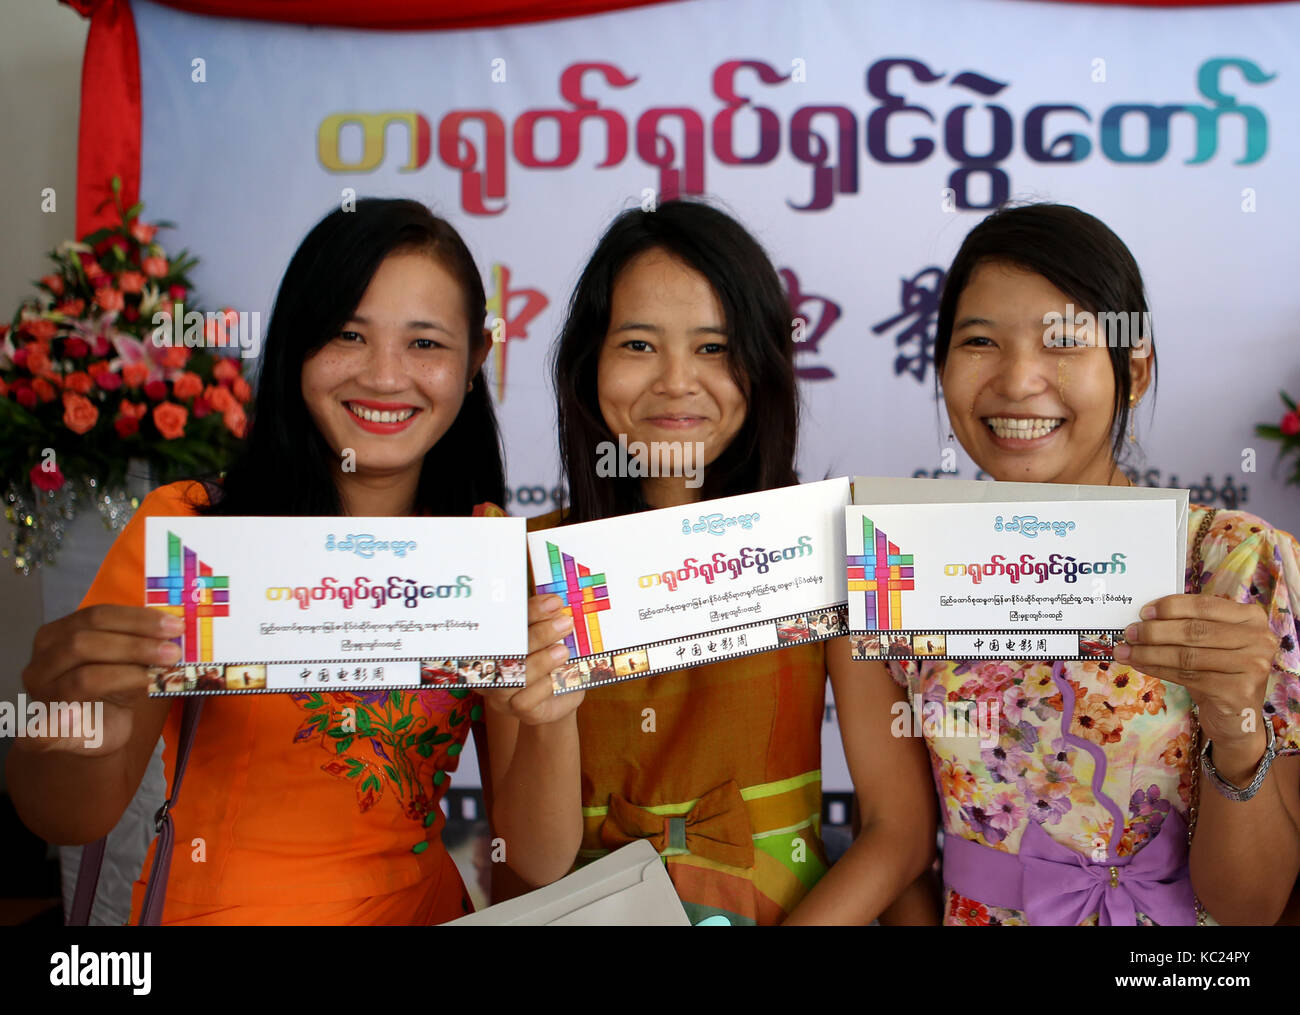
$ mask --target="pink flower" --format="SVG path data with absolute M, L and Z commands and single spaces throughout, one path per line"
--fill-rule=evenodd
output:
M 146 276 L 162 278 L 168 273 L 168 264 L 166 258 L 158 256 L 152 256 L 144 259 L 142 263 L 142 270 Z
M 118 275 L 118 286 L 123 293 L 137 294 L 141 292 L 146 281 L 146 277 L 142 273 L 134 271 L 124 271 Z
M 29 475 L 33 487 L 40 490 L 51 492 L 59 490 L 65 483 L 65 478 L 58 466 L 54 465 L 53 470 L 46 470 L 41 463 L 33 467 Z
M 95 380 L 99 387 L 106 391 L 115 391 L 122 387 L 122 375 L 106 369 L 98 372 L 95 376 Z
M 142 222 L 137 220 L 130 225 L 129 231 L 133 238 L 142 244 L 146 244 L 151 243 L 157 230 L 156 226 Z
M 46 287 L 53 295 L 57 297 L 62 295 L 65 288 L 63 279 L 59 275 L 51 274 L 42 277 L 39 282 Z
M 1285 414 L 1280 421 L 1279 428 L 1284 436 L 1292 436 L 1300 432 L 1300 412 L 1292 411 Z

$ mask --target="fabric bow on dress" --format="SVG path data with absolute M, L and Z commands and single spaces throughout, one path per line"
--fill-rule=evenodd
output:
M 751 822 L 737 782 L 731 780 L 702 795 L 685 814 L 673 816 L 654 813 L 651 809 L 633 804 L 618 794 L 610 794 L 607 816 L 600 829 L 601 843 L 612 851 L 639 839 L 648 840 L 661 854 L 671 850 L 688 852 L 693 855 L 740 868 L 754 867 L 754 853 Z

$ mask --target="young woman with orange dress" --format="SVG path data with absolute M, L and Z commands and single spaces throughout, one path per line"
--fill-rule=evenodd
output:
M 325 217 L 307 236 L 286 269 L 268 329 L 251 426 L 242 454 L 221 483 L 175 483 L 152 492 L 115 543 L 79 610 L 39 629 L 23 679 L 26 693 L 36 699 L 104 703 L 104 736 L 95 750 L 71 738 L 24 739 L 8 756 L 6 781 L 19 814 L 32 830 L 54 843 L 90 843 L 111 830 L 131 800 L 160 734 L 169 789 L 175 784 L 183 706 L 180 699 L 147 697 L 148 667 L 177 661 L 176 621 L 144 605 L 144 519 L 170 515 L 386 516 L 499 514 L 503 476 L 496 421 L 480 369 L 490 344 L 483 332 L 485 298 L 478 270 L 458 233 L 416 201 L 367 199 Z M 484 783 L 494 829 L 513 871 L 529 885 L 546 884 L 569 870 L 579 839 L 576 708 L 582 697 L 554 698 L 537 654 L 528 659 L 529 686 L 478 693 L 468 687 L 220 696 L 205 699 L 185 768 L 184 793 L 174 806 L 175 845 L 161 918 L 164 924 L 429 924 L 459 917 L 471 909 L 461 878 L 441 842 L 441 801 L 472 725 L 486 732 Z M 139 918 L 147 884 L 136 882 L 132 920 Z

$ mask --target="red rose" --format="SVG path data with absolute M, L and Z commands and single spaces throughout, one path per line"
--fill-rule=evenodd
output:
M 43 378 L 38 378 L 32 381 L 32 389 L 39 399 L 41 403 L 47 403 L 53 401 L 57 395 L 56 389 L 50 382 Z
M 134 322 L 139 319 L 140 314 L 138 308 L 134 306 L 130 306 L 125 308 L 123 312 L 124 319 L 129 322 Z
M 95 295 L 95 303 L 106 311 L 122 311 L 125 305 L 123 293 L 110 287 L 96 288 Z
M 129 388 L 137 388 L 147 380 L 149 373 L 149 367 L 143 363 L 127 363 L 122 368 L 122 374 L 124 382 Z
M 137 294 L 141 292 L 147 279 L 142 273 L 134 271 L 124 271 L 118 275 L 118 287 L 123 293 Z
M 187 371 L 177 376 L 173 382 L 173 395 L 178 399 L 188 399 L 196 397 L 202 393 L 203 385 L 201 378 L 193 372 Z
M 165 382 L 161 380 L 154 380 L 144 384 L 144 394 L 152 401 L 160 402 L 167 398 L 168 392 L 167 386 Z
M 12 359 L 15 365 L 21 368 L 26 367 L 28 358 L 28 349 L 25 347 L 16 349 L 13 354 Z
M 32 469 L 29 475 L 33 487 L 40 490 L 51 492 L 59 490 L 65 483 L 65 478 L 58 466 L 54 465 L 53 469 L 48 471 L 42 467 L 42 464 L 37 464 Z
M 50 361 L 48 351 L 45 345 L 34 345 L 26 348 L 26 367 L 34 374 L 42 374 L 50 371 Z
M 87 252 L 79 252 L 78 257 L 85 272 L 89 273 L 102 271 L 93 253 Z
M 0 379 L 0 399 L 8 396 L 10 390 L 9 387 L 1 377 Z
M 112 347 L 110 341 L 105 337 L 99 336 L 95 338 L 94 347 L 94 354 L 99 357 L 106 357 L 109 353 Z
M 246 416 L 242 407 L 237 405 L 230 408 L 223 413 L 223 421 L 228 430 L 236 437 L 242 439 L 246 432 Z
M 85 308 L 85 301 L 79 298 L 66 300 L 56 305 L 55 310 L 57 312 L 71 318 L 76 318 L 81 316 Z
M 192 411 L 195 419 L 200 419 L 211 413 L 212 410 L 206 398 L 200 397 L 193 402 Z
M 57 297 L 62 295 L 65 289 L 64 280 L 58 275 L 51 274 L 42 277 L 39 282 L 48 289 L 53 295 Z
M 94 389 L 94 380 L 85 372 L 78 371 L 65 375 L 64 382 L 65 390 L 72 391 L 79 394 L 87 394 Z
M 38 400 L 35 392 L 30 385 L 23 382 L 19 382 L 14 385 L 13 392 L 16 401 L 24 408 L 28 410 L 34 409 Z
M 168 271 L 168 263 L 166 258 L 158 256 L 153 256 L 144 258 L 141 266 L 144 274 L 150 277 L 163 277 L 167 275 Z
M 235 360 L 227 356 L 219 356 L 216 360 L 212 372 L 215 379 L 221 382 L 229 382 L 239 377 L 241 372 L 239 365 Z
M 57 326 L 54 321 L 43 318 L 25 320 L 19 325 L 20 329 L 39 341 L 47 341 L 53 338 L 57 331 Z
M 187 411 L 182 407 L 172 402 L 162 402 L 154 408 L 152 415 L 155 425 L 165 439 L 175 439 L 183 436 L 185 423 L 188 417 Z
M 63 352 L 66 357 L 75 358 L 83 357 L 88 355 L 90 351 L 89 345 L 82 339 L 78 337 L 72 337 L 65 340 Z
M 114 421 L 114 428 L 119 438 L 125 439 L 137 433 L 139 428 L 139 422 L 135 417 L 119 415 Z
M 167 370 L 179 370 L 185 366 L 191 355 L 191 350 L 182 346 L 168 346 L 160 357 L 160 361 Z
M 214 411 L 224 414 L 230 409 L 239 405 L 229 389 L 223 386 L 209 386 L 205 391 L 204 396 L 208 403 Z
M 1300 412 L 1292 411 L 1284 415 L 1280 422 L 1279 427 L 1283 435 L 1292 436 L 1300 432 Z
M 56 464 L 54 469 L 43 469 L 40 464 L 31 466 L 30 478 L 32 486 L 39 490 L 44 490 L 51 494 L 64 484 L 64 475 Z
M 119 414 L 123 415 L 138 421 L 143 418 L 147 411 L 147 406 L 142 403 L 133 403 L 129 400 L 123 399 L 119 405 Z
M 98 410 L 89 400 L 79 394 L 71 393 L 64 393 L 63 400 L 65 410 L 63 418 L 64 424 L 75 433 L 84 434 L 93 428 L 98 419 Z
M 251 387 L 243 377 L 238 377 L 231 383 L 231 390 L 233 395 L 242 403 L 247 403 L 252 397 Z
M 122 379 L 120 375 L 108 369 L 104 369 L 96 373 L 95 380 L 99 387 L 106 391 L 115 391 L 121 388 L 122 384 Z
M 146 244 L 151 243 L 157 230 L 156 226 L 142 222 L 137 220 L 130 225 L 129 231 L 133 238 L 137 240 L 140 244 Z
M 184 286 L 178 284 L 174 284 L 168 288 L 168 294 L 171 299 L 178 301 L 183 301 L 186 297 L 187 291 Z

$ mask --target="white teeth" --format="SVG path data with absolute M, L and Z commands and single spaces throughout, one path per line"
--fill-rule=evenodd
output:
M 391 423 L 403 421 L 411 417 L 416 410 L 412 409 L 397 411 L 377 411 L 352 403 L 348 403 L 349 410 L 361 419 L 372 422 L 385 423 Z
M 984 421 L 999 438 L 1023 439 L 1028 440 L 1043 437 L 1051 433 L 1063 423 L 1064 419 L 1034 418 L 1030 419 L 999 417 L 990 417 Z

